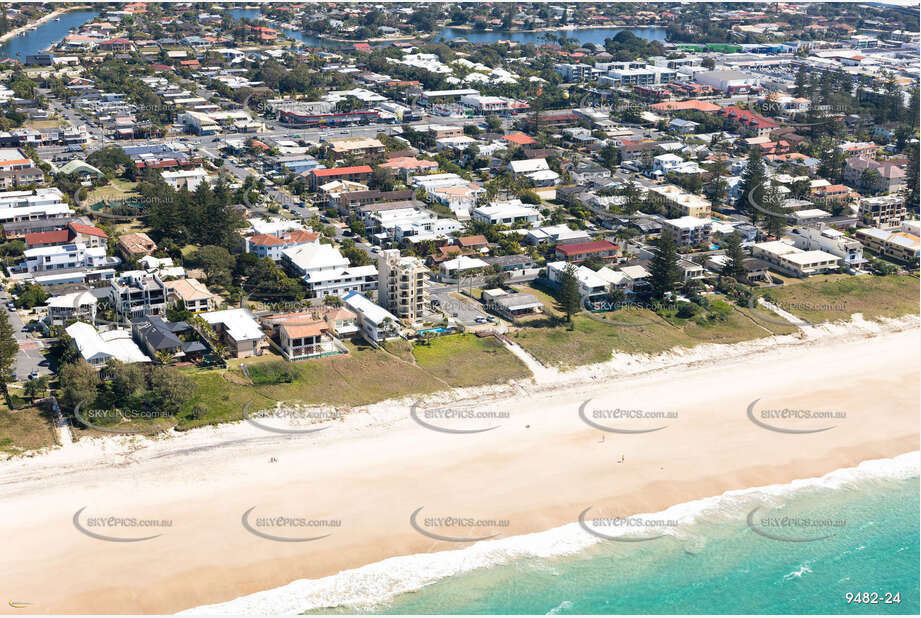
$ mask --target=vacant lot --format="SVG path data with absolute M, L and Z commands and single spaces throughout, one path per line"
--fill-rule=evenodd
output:
M 551 320 L 544 320 L 519 329 L 513 336 L 528 351 L 544 364 L 564 368 L 607 361 L 613 352 L 656 354 L 664 352 L 676 347 L 690 347 L 705 343 L 730 344 L 780 334 L 789 334 L 797 329 L 791 325 L 774 324 L 765 320 L 754 320 L 756 313 L 747 308 L 725 305 L 721 312 L 705 312 L 693 318 L 681 319 L 671 315 L 667 320 L 650 310 L 643 308 L 625 308 L 614 311 L 594 314 L 594 320 L 584 314 L 573 317 L 574 330 L 570 331 L 565 323 L 555 323 Z M 767 316 L 765 312 L 757 311 L 757 316 Z
M 395 358 L 386 352 L 362 345 L 347 344 L 351 354 L 316 359 L 294 363 L 298 375 L 291 383 L 252 385 L 239 368 L 239 362 L 232 362 L 227 370 L 189 370 L 190 376 L 198 386 L 197 394 L 186 408 L 191 411 L 198 403 L 204 413 L 197 418 L 190 414 L 182 416 L 179 423 L 180 429 L 226 421 L 242 419 L 242 407 L 250 401 L 257 405 L 280 401 L 339 406 L 357 406 L 377 402 L 388 398 L 427 393 L 443 389 L 444 385 L 421 369 Z M 270 355 L 243 360 L 249 368 L 264 363 L 278 362 L 281 357 Z
M 909 314 L 917 314 L 919 307 L 919 281 L 916 277 L 893 275 L 884 277 L 868 275 L 855 276 L 839 275 L 814 276 L 805 281 L 792 283 L 770 290 L 768 294 L 784 310 L 810 322 L 848 320 L 853 313 L 862 313 L 865 319 L 882 318 L 891 318 Z
M 17 410 L 10 410 L 4 403 L 0 408 L 0 452 L 9 455 L 18 455 L 34 450 L 56 445 L 56 436 L 51 419 L 44 411 L 36 407 L 29 407 Z
M 528 377 L 530 373 L 524 364 L 493 337 L 480 338 L 471 334 L 459 334 L 439 337 L 426 344 L 418 344 L 414 347 L 413 352 L 419 367 L 456 387 L 462 387 L 506 382 L 510 380 Z
M 612 323 L 603 323 L 582 315 L 573 316 L 573 331 L 564 323 L 555 325 L 550 319 L 535 325 L 521 328 L 512 335 L 517 342 L 544 364 L 561 367 L 574 366 L 603 362 L 609 359 L 613 350 L 632 353 L 654 353 L 663 351 L 678 345 L 690 345 L 691 340 L 678 329 L 671 326 L 654 313 L 644 309 L 630 309 L 607 313 L 604 317 Z M 613 322 L 623 322 L 631 324 L 617 324 Z

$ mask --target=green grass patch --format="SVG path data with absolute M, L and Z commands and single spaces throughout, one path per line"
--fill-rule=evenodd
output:
M 429 393 L 444 389 L 444 385 L 421 369 L 394 359 L 390 354 L 363 344 L 348 343 L 349 354 L 314 359 L 296 364 L 297 376 L 291 383 L 253 384 L 239 370 L 239 363 L 231 363 L 227 370 L 209 370 L 187 369 L 189 376 L 196 384 L 198 391 L 180 416 L 178 428 L 183 429 L 229 421 L 242 420 L 242 408 L 251 401 L 255 407 L 277 401 L 294 402 L 311 405 L 327 405 L 347 407 L 365 405 L 386 399 Z M 260 372 L 259 365 L 277 363 L 280 357 L 273 355 L 243 359 L 251 376 Z M 196 415 L 192 413 L 197 405 L 199 411 Z
M 910 314 L 917 314 L 919 310 L 919 280 L 915 277 L 900 275 L 879 276 L 869 275 L 852 276 L 844 275 L 826 275 L 812 277 L 805 281 L 790 283 L 778 288 L 773 288 L 766 293 L 782 309 L 810 322 L 819 322 L 848 320 L 853 313 L 862 313 L 865 319 L 892 318 Z
M 424 344 L 417 344 L 412 351 L 420 367 L 444 380 L 455 387 L 463 387 L 506 382 L 511 380 L 529 377 L 530 373 L 524 363 L 510 352 L 494 337 L 485 337 L 481 338 L 471 334 L 455 334 L 435 338 Z
M 293 364 L 281 360 L 257 364 L 251 367 L 247 364 L 247 369 L 252 383 L 256 385 L 273 384 L 293 383 L 299 375 L 298 367 Z
M 694 342 L 680 330 L 671 326 L 650 310 L 630 308 L 608 313 L 601 317 L 612 323 L 606 323 L 581 315 L 573 315 L 573 330 L 564 322 L 557 323 L 549 319 L 544 321 L 538 326 L 526 326 L 515 331 L 512 336 L 526 350 L 544 364 L 563 368 L 603 362 L 609 360 L 614 350 L 629 353 L 659 353 L 680 345 L 690 346 Z M 620 325 L 613 322 L 629 322 L 637 325 Z
M 49 411 L 32 406 L 16 410 L 11 410 L 5 405 L 0 405 L 0 452 L 13 456 L 56 445 L 57 440 L 52 419 Z

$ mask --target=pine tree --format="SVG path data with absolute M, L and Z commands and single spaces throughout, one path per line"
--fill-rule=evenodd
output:
M 672 230 L 665 227 L 660 236 L 650 266 L 650 283 L 654 297 L 658 299 L 663 299 L 667 293 L 674 291 L 679 278 L 677 247 Z
M 749 155 L 746 167 L 742 173 L 742 190 L 737 206 L 743 211 L 749 213 L 754 222 L 760 213 L 756 207 L 762 197 L 763 187 L 766 177 L 765 169 L 760 150 L 756 147 L 752 149 Z
M 728 259 L 720 273 L 724 276 L 731 277 L 741 282 L 745 276 L 745 270 L 743 264 L 745 255 L 742 250 L 741 241 L 741 237 L 738 232 L 734 232 L 724 238 L 725 255 Z
M 768 213 L 765 217 L 765 231 L 776 238 L 780 238 L 786 229 L 786 217 L 782 214 L 783 208 L 783 196 L 776 187 L 772 185 L 764 191 L 764 194 L 762 199 L 763 209 Z
M 576 270 L 574 264 L 568 264 L 562 272 L 560 278 L 557 308 L 566 314 L 567 320 L 572 326 L 572 315 L 580 310 L 581 300 L 578 281 L 575 274 Z
M 906 181 L 904 190 L 906 198 L 906 204 L 909 210 L 914 213 L 918 213 L 919 209 L 919 165 L 921 165 L 919 161 L 919 148 L 918 144 L 913 144 L 909 149 L 909 162 L 907 166 Z
M 12 373 L 19 347 L 14 336 L 13 330 L 10 324 L 7 313 L 5 311 L 0 314 L 0 385 L 6 393 L 6 385 L 12 381 Z

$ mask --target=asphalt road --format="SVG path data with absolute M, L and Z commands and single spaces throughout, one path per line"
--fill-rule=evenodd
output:
M 38 365 L 45 359 L 41 352 L 44 348 L 44 342 L 30 333 L 23 332 L 24 324 L 17 311 L 8 311 L 4 305 L 0 309 L 6 312 L 13 330 L 15 339 L 19 345 L 15 366 L 17 380 L 24 381 L 28 379 L 29 374 L 33 371 L 37 371 L 40 376 L 50 375 L 50 369 Z M 0 304 L 5 305 L 11 299 L 5 290 L 0 290 Z
M 439 300 L 440 304 L 436 309 L 440 309 L 445 315 L 452 317 L 460 323 L 466 326 L 476 325 L 476 318 L 486 318 L 490 316 L 477 301 L 465 297 L 459 298 L 451 294 L 459 295 L 459 290 L 457 284 L 444 284 L 432 281 L 429 285 L 430 298 Z

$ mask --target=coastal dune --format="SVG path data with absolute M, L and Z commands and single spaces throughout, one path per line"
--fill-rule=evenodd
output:
M 463 548 L 459 538 L 502 538 L 545 530 L 576 521 L 585 508 L 605 517 L 658 512 L 671 505 L 741 489 L 821 475 L 871 459 L 892 457 L 919 448 L 919 330 L 911 329 L 864 338 L 837 338 L 811 345 L 783 347 L 742 358 L 500 396 L 484 401 L 468 400 L 451 406 L 508 413 L 483 425 L 480 421 L 434 420 L 430 423 L 454 429 L 496 427 L 479 433 L 441 433 L 411 421 L 408 406 L 393 403 L 385 422 L 347 420 L 330 430 L 308 435 L 267 435 L 202 449 L 141 448 L 115 465 L 91 463 L 0 477 L 0 521 L 4 521 L 4 561 L 0 571 L 10 598 L 29 606 L 4 611 L 20 613 L 167 613 L 224 601 L 305 578 L 318 578 L 394 556 Z M 151 519 L 168 525 L 140 527 L 92 527 L 89 518 Z M 257 520 L 282 517 L 318 521 L 327 525 L 259 527 Z M 593 415 L 597 411 L 627 410 L 664 414 L 643 419 Z M 488 521 L 468 526 L 440 526 L 426 522 L 438 517 Z M 123 538 L 157 537 L 134 541 L 100 540 L 79 531 L 77 525 L 94 533 Z M 784 409 L 829 415 L 805 420 L 783 417 Z M 245 528 L 243 518 L 248 511 L 248 526 L 290 541 L 270 540 Z M 606 432 L 585 419 L 615 430 Z

